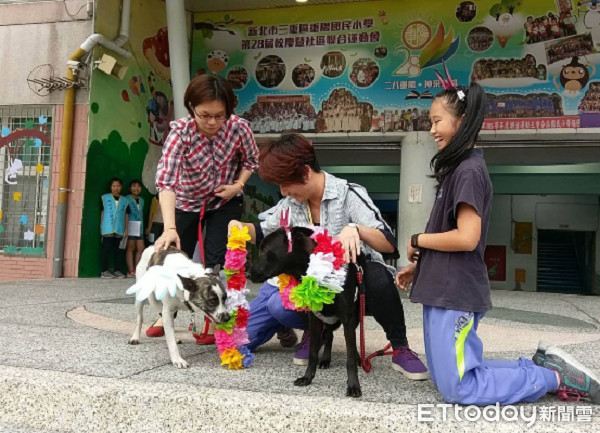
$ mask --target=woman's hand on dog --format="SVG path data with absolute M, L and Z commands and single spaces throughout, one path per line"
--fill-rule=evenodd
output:
M 166 249 L 172 244 L 176 244 L 175 245 L 177 249 L 181 249 L 180 239 L 176 230 L 174 229 L 168 229 L 163 232 L 163 234 L 155 241 L 154 245 L 155 251 L 158 251 Z
M 414 277 L 414 273 L 416 268 L 416 263 L 411 263 L 403 268 L 397 272 L 395 279 L 396 285 L 402 290 L 406 291 L 412 282 Z
M 356 258 L 360 253 L 360 237 L 359 232 L 355 227 L 349 226 L 345 226 L 337 237 L 337 239 L 341 242 L 344 249 L 344 258 L 345 262 L 353 261 L 351 262 L 356 264 Z

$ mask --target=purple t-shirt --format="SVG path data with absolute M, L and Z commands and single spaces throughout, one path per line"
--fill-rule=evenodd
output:
M 424 233 L 442 233 L 457 229 L 458 206 L 461 202 L 472 206 L 481 218 L 481 237 L 475 250 L 460 252 L 444 252 L 421 248 L 420 257 L 418 262 L 410 296 L 411 301 L 425 305 L 466 312 L 484 312 L 491 309 L 490 288 L 487 270 L 484 260 L 484 253 L 491 208 L 492 186 L 481 149 L 473 149 L 469 157 L 458 165 L 455 171 L 446 178 L 439 190 Z

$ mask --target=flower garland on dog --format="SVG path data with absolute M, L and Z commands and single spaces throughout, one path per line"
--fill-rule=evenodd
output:
M 245 345 L 249 343 L 246 329 L 249 316 L 249 305 L 244 294 L 248 292 L 246 286 L 245 266 L 247 253 L 246 243 L 251 240 L 247 226 L 240 230 L 237 226 L 233 226 L 228 240 L 224 266 L 227 285 L 227 296 L 226 305 L 231 318 L 228 322 L 217 326 L 214 335 L 217 348 L 221 361 L 221 365 L 227 365 L 229 369 L 241 369 L 250 367 L 254 359 L 255 355 L 248 350 Z
M 340 241 L 331 237 L 326 230 L 320 227 L 310 226 L 314 233 L 309 237 L 317 243 L 310 256 L 309 263 L 306 275 L 302 277 L 300 281 L 288 274 L 282 274 L 278 276 L 278 284 L 283 306 L 288 310 L 317 312 L 323 309 L 324 304 L 333 304 L 335 295 L 343 290 L 347 270 L 344 264 L 344 250 Z

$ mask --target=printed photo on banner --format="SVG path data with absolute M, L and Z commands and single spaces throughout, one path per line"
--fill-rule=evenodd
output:
M 467 85 L 472 79 L 482 85 L 488 96 L 485 129 L 536 128 L 543 123 L 546 128 L 578 126 L 584 128 L 600 124 L 600 113 L 591 84 L 599 81 L 600 7 L 594 2 L 562 0 L 468 0 L 453 2 L 421 2 L 418 13 L 407 3 L 388 0 L 355 3 L 350 8 L 327 9 L 312 5 L 236 13 L 208 12 L 194 14 L 192 70 L 218 74 L 230 79 L 239 103 L 237 111 L 248 119 L 256 133 L 273 133 L 290 129 L 301 132 L 344 133 L 364 132 L 381 134 L 398 131 L 427 130 L 430 100 L 443 89 L 434 71 L 447 65 L 456 85 Z M 523 123 L 515 123 L 513 110 L 527 116 Z M 295 100 L 304 95 L 307 100 Z

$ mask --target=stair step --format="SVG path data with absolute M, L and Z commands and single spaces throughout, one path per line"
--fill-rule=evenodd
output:
M 549 282 L 558 281 L 564 281 L 575 282 L 579 283 L 581 281 L 580 280 L 579 276 L 570 276 L 566 277 L 562 276 L 557 276 L 538 274 L 538 281 L 551 281 Z
M 538 282 L 538 288 L 552 287 L 557 288 L 555 287 L 560 287 L 572 289 L 581 290 L 582 286 L 578 284 L 568 284 L 562 283 L 562 284 L 557 282 L 556 284 L 542 283 Z
M 538 289 L 550 288 L 554 288 L 561 287 L 566 289 L 575 290 L 583 290 L 582 286 L 578 284 L 550 284 L 538 283 Z

